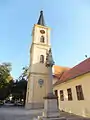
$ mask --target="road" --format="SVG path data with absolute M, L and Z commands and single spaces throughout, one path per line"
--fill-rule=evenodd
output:
M 1 107 L 0 108 L 0 120 L 36 120 L 37 116 L 41 116 L 42 115 L 42 111 L 44 110 L 26 110 L 25 108 L 21 107 L 16 107 L 12 105 L 5 105 Z M 90 118 L 86 119 L 75 115 L 64 112 L 61 112 L 61 117 L 64 117 L 68 119 L 66 120 L 90 120 Z
M 33 118 L 35 118 L 39 115 L 41 115 L 41 111 L 43 110 L 26 110 L 25 108 L 19 107 L 18 107 L 5 106 L 1 107 L 0 108 L 0 120 L 33 120 Z

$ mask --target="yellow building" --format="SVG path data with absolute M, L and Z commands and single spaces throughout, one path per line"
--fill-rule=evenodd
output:
M 54 74 L 54 78 L 56 82 L 53 89 L 54 89 L 55 93 L 58 97 L 58 99 L 59 109 L 67 112 L 74 113 L 74 114 L 86 117 L 90 117 L 90 58 L 89 58 L 85 60 L 79 64 L 74 67 L 70 69 L 60 73 L 61 74 L 59 74 L 55 76 Z M 57 77 L 57 82 L 56 80 Z

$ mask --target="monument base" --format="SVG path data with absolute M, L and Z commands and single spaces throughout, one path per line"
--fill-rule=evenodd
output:
M 44 104 L 42 103 L 26 103 L 25 108 L 28 109 L 43 109 L 44 108 Z
M 54 94 L 53 96 L 53 93 L 49 93 L 45 98 L 44 96 L 44 108 L 43 117 L 48 117 L 46 118 L 51 117 L 59 117 L 60 115 L 60 114 L 57 104 L 57 98 Z
M 48 94 L 44 99 L 45 99 L 44 102 L 44 110 L 42 114 L 42 116 L 37 116 L 39 117 L 35 120 L 66 120 L 66 118 L 64 117 L 60 117 L 60 110 L 58 108 L 57 101 L 57 97 L 51 93 L 52 94 Z
M 57 107 L 57 100 L 55 99 L 45 99 L 44 108 L 43 117 L 59 117 L 60 115 L 59 109 Z

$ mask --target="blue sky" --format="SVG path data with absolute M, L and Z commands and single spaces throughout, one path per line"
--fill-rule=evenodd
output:
M 46 22 L 47 26 L 51 27 L 51 41 L 53 53 L 54 60 L 57 65 L 66 66 L 72 67 L 85 59 L 85 54 L 87 54 L 89 58 L 90 56 L 90 0 L 0 0 L 0 63 L 5 62 L 11 62 L 12 64 L 12 74 L 14 78 L 18 78 L 18 77 L 21 73 L 21 71 L 22 67 L 28 65 L 30 57 L 29 56 L 29 51 L 32 40 L 31 35 L 33 25 L 38 22 L 37 21 L 39 16 L 40 9 L 44 11 L 45 24 Z

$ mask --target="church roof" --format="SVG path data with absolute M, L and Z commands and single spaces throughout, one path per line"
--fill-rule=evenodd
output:
M 65 71 L 71 69 L 68 67 L 61 66 L 55 65 L 53 67 L 53 75 L 57 75 Z
M 89 58 L 85 60 L 80 63 L 72 68 L 62 73 L 62 75 L 60 74 L 59 80 L 53 85 L 58 85 L 59 84 L 67 81 L 71 79 L 73 79 L 77 77 L 86 73 L 90 72 L 90 58 Z
M 44 15 L 43 16 L 43 11 L 40 11 L 40 15 L 37 23 L 39 25 L 45 26 Z

